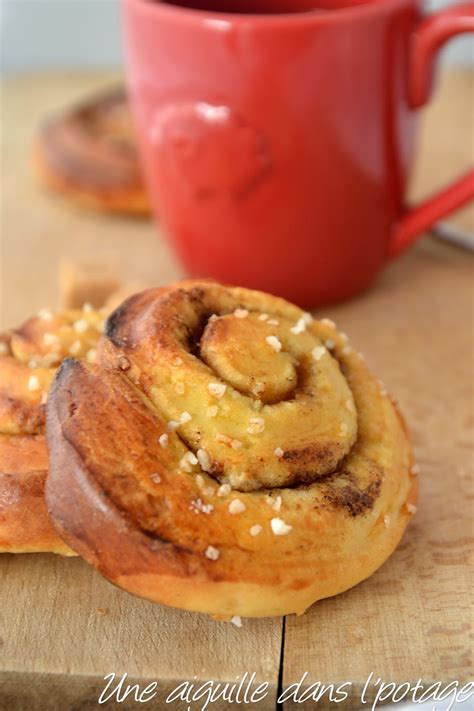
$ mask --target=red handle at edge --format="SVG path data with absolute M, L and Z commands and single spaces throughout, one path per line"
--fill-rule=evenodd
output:
M 413 41 L 413 49 L 409 87 L 409 100 L 412 107 L 417 108 L 423 105 L 429 99 L 432 83 L 434 62 L 437 54 L 446 41 L 456 35 L 468 32 L 474 32 L 474 3 L 471 2 L 450 7 L 426 19 L 416 31 Z M 395 256 L 411 244 L 424 231 L 447 214 L 457 209 L 474 197 L 474 169 L 448 186 L 404 214 L 395 228 L 390 247 L 389 256 Z

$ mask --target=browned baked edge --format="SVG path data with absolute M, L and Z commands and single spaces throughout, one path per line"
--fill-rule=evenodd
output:
M 59 536 L 47 512 L 44 491 L 47 469 L 47 449 L 44 435 L 0 435 L 0 552 L 19 553 L 50 552 L 68 556 L 76 555 Z
M 143 217 L 148 217 L 151 211 L 148 196 L 142 185 L 120 189 L 116 188 L 110 190 L 88 187 L 77 183 L 56 171 L 50 166 L 45 156 L 40 142 L 38 141 L 32 151 L 32 168 L 39 181 L 51 191 L 59 194 L 79 207 L 103 212 Z

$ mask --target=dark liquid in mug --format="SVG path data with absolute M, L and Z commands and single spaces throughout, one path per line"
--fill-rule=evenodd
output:
M 363 0 L 268 0 L 154 0 L 166 4 L 196 10 L 235 14 L 290 14 L 334 10 L 365 3 Z

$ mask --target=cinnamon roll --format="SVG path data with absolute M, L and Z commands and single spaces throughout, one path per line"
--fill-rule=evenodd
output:
M 149 203 L 138 160 L 135 138 L 126 96 L 123 88 L 117 88 L 92 97 L 81 104 L 47 120 L 42 127 L 34 148 L 34 166 L 39 177 L 45 185 L 82 206 L 107 211 L 140 215 L 149 213 Z
M 58 536 L 48 516 L 44 496 L 44 487 L 48 464 L 45 436 L 45 409 L 48 389 L 58 366 L 66 356 L 73 355 L 91 362 L 95 357 L 95 347 L 100 336 L 104 315 L 85 306 L 86 309 L 55 313 L 43 309 L 39 315 L 26 321 L 22 326 L 0 337 L 0 551 L 13 553 L 46 551 L 70 555 L 75 554 Z
M 130 592 L 167 605 L 223 616 L 269 616 L 303 612 L 315 601 L 344 591 L 371 575 L 395 549 L 415 508 L 417 487 L 412 452 L 403 420 L 394 402 L 368 368 L 361 356 L 328 319 L 319 321 L 284 300 L 266 294 L 205 281 L 184 281 L 168 288 L 152 289 L 128 298 L 108 319 L 95 364 L 67 358 L 56 375 L 47 404 L 47 434 L 51 460 L 45 493 L 50 514 L 65 542 L 110 580 Z

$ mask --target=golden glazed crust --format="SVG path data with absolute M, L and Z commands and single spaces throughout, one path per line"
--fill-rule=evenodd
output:
M 218 615 L 268 616 L 302 612 L 316 600 L 339 593 L 371 575 L 395 549 L 413 512 L 417 488 L 407 431 L 395 406 L 359 356 L 329 321 L 315 321 L 288 302 L 262 293 L 201 281 L 186 281 L 165 289 L 153 289 L 131 297 L 109 317 L 94 365 L 67 359 L 58 373 L 49 396 L 47 431 L 51 459 L 46 491 L 49 512 L 65 541 L 111 581 L 133 593 L 164 604 Z
M 44 487 L 48 464 L 45 430 L 45 407 L 48 389 L 57 367 L 71 352 L 90 361 L 95 359 L 95 348 L 103 325 L 104 315 L 86 307 L 86 310 L 74 310 L 55 313 L 45 310 L 16 329 L 0 336 L 0 552 L 20 553 L 29 552 L 52 552 L 68 555 L 75 555 L 57 534 L 47 513 L 44 497 Z
M 80 105 L 62 114 L 49 119 L 42 128 L 35 145 L 33 156 L 35 170 L 42 181 L 50 188 L 84 207 L 113 212 L 140 215 L 146 215 L 150 212 L 148 197 L 142 178 L 136 150 L 134 134 L 126 96 L 123 89 L 115 89 L 96 96 Z
M 44 488 L 47 471 L 47 449 L 44 435 L 2 435 L 0 437 L 0 551 L 14 553 L 37 552 L 53 552 L 65 555 L 74 555 L 73 551 L 62 541 L 55 530 L 47 513 L 44 495 Z

